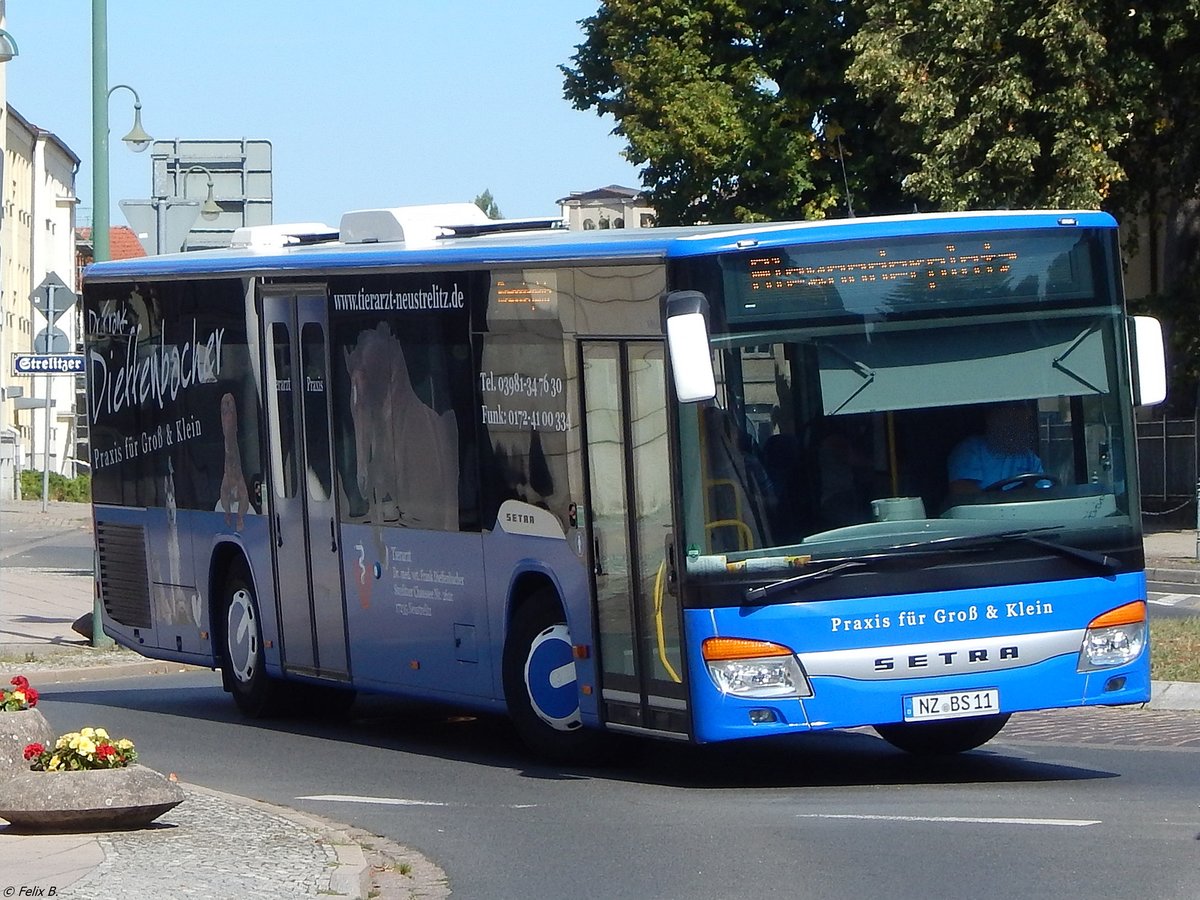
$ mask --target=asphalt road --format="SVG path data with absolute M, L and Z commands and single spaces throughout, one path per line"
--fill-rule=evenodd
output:
M 1179 583 L 1160 581 L 1147 581 L 1147 595 L 1150 605 L 1151 617 L 1172 618 L 1183 618 L 1200 616 L 1200 585 L 1192 583 Z
M 867 732 L 844 732 L 762 743 L 701 748 L 669 744 L 627 744 L 627 762 L 607 769 L 572 770 L 542 766 L 523 753 L 505 720 L 370 698 L 360 701 L 350 722 L 302 720 L 253 723 L 240 718 L 210 672 L 44 687 L 44 713 L 59 732 L 91 723 L 135 740 L 146 764 L 191 782 L 310 811 L 362 827 L 420 850 L 445 869 L 456 898 L 556 898 L 571 893 L 603 898 L 874 897 L 1189 898 L 1200 894 L 1200 713 L 1135 710 L 1060 711 L 1016 717 L 1002 735 L 982 750 L 949 759 L 922 760 L 896 752 Z
M 0 567 L 40 568 L 55 571 L 92 572 L 94 568 L 94 547 L 91 532 L 79 529 L 33 536 L 25 542 L 20 534 L 14 535 L 13 545 L 4 547 L 0 555 Z

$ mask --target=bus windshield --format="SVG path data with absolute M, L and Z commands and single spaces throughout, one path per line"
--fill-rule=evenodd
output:
M 886 258 L 882 251 L 824 256 L 813 246 L 774 255 L 787 272 L 767 288 L 746 256 L 725 265 L 724 325 L 718 314 L 712 340 L 718 395 L 712 403 L 680 407 L 684 545 L 690 576 L 743 579 L 818 573 L 833 563 L 962 546 L 954 538 L 1001 538 L 971 542 L 970 547 L 997 546 L 1017 534 L 1041 536 L 1022 545 L 1031 552 L 1046 554 L 1046 545 L 1117 552 L 1136 539 L 1136 478 L 1125 443 L 1130 413 L 1119 385 L 1126 382 L 1123 319 L 1099 286 L 1109 281 L 1076 231 L 1067 245 L 1042 240 L 1035 255 L 1014 250 L 1008 281 L 972 273 L 949 278 L 940 270 L 916 288 L 912 279 L 879 280 L 880 272 L 861 270 L 846 292 L 825 271 L 815 287 L 811 259 L 838 259 L 838 268 L 854 272 L 854 259 Z

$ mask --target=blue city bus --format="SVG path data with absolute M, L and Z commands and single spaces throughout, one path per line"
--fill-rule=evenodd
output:
M 489 221 L 469 204 L 347 212 L 337 229 L 311 225 L 242 229 L 227 249 L 97 263 L 84 273 L 84 304 L 98 588 L 106 634 L 146 656 L 216 668 L 240 709 L 254 717 L 307 705 L 347 706 L 359 690 L 507 713 L 529 746 L 556 759 L 588 756 L 608 731 L 706 743 L 867 725 L 906 751 L 948 754 L 982 745 L 1017 711 L 1141 703 L 1150 697 L 1148 632 L 1134 434 L 1134 406 L 1162 400 L 1165 377 L 1157 322 L 1125 316 L 1117 224 L 1104 212 L 973 212 L 805 222 L 572 232 L 543 221 Z

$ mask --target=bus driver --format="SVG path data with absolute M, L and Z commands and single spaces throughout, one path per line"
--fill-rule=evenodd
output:
M 977 492 L 1021 475 L 1043 473 L 1043 464 L 1033 448 L 1036 440 L 1036 421 L 1032 407 L 1028 403 L 1012 402 L 991 406 L 986 413 L 984 434 L 970 436 L 958 444 L 949 455 L 947 466 L 951 493 Z

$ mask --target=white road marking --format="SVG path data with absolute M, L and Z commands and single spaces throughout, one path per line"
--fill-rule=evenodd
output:
M 442 802 L 414 800 L 398 798 L 373 797 L 349 795 L 314 795 L 298 797 L 297 800 L 307 800 L 337 802 L 351 802 L 383 805 L 440 807 L 449 805 Z
M 298 800 L 357 803 L 384 805 L 434 807 L 446 807 L 452 804 L 441 802 L 416 800 L 401 798 L 375 797 L 351 795 L 329 794 L 331 795 L 309 795 L 296 798 Z M 529 809 L 536 808 L 538 804 L 511 804 L 504 807 L 511 809 Z
M 1152 603 L 1167 606 L 1175 606 L 1181 602 L 1193 599 L 1196 596 L 1191 594 L 1171 593 L 1151 593 L 1149 600 Z
M 1033 818 L 971 817 L 951 817 L 855 814 L 798 814 L 797 818 L 843 819 L 879 821 L 988 824 L 1067 826 L 1079 827 L 1102 824 L 1101 820 L 1038 819 Z

